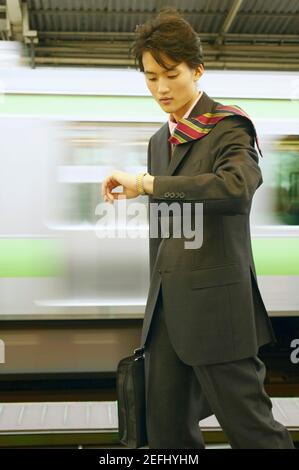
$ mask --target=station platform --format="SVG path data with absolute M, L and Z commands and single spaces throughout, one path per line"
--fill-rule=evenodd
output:
M 68 446 L 81 448 L 82 447 L 111 448 L 127 448 L 119 442 L 118 427 L 117 401 L 89 401 L 80 402 L 64 402 L 4 403 L 0 404 L 0 447 L 63 447 Z M 299 397 L 285 397 L 281 398 L 271 398 L 273 405 L 273 414 L 276 420 L 285 425 L 290 432 L 295 443 L 299 443 Z M 227 440 L 215 416 L 211 416 L 199 422 L 205 441 L 207 445 L 225 445 L 229 447 Z

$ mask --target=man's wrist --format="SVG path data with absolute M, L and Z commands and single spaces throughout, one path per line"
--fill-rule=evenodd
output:
M 148 173 L 146 173 L 146 174 L 143 178 L 143 185 L 144 191 L 148 194 L 153 194 L 153 186 L 154 176 L 153 176 Z

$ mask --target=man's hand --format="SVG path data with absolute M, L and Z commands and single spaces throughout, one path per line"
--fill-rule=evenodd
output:
M 115 200 L 121 197 L 131 198 L 135 198 L 139 196 L 136 186 L 136 177 L 137 175 L 115 170 L 112 174 L 106 177 L 105 178 L 102 185 L 102 196 L 104 200 L 111 203 Z M 144 176 L 143 182 L 146 193 L 152 194 L 153 183 L 154 177 L 148 174 Z M 123 192 L 118 192 L 112 193 L 112 190 L 120 185 L 123 186 Z
M 102 185 L 102 195 L 105 201 L 110 202 L 114 202 L 114 200 L 124 196 L 129 199 L 137 197 L 139 195 L 137 191 L 136 184 L 136 175 L 132 175 L 121 171 L 113 171 L 113 173 L 105 178 Z M 112 190 L 120 185 L 123 186 L 123 192 L 111 193 Z

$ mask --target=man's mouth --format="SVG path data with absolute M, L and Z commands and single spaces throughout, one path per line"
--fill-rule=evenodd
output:
M 160 99 L 159 101 L 164 104 L 167 104 L 171 102 L 172 100 L 172 98 L 162 98 L 164 99 Z

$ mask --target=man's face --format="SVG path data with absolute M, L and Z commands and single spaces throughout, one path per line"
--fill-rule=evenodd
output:
M 195 70 L 191 69 L 184 61 L 178 64 L 165 55 L 162 55 L 163 60 L 167 65 L 172 67 L 172 70 L 167 70 L 160 66 L 149 51 L 144 51 L 142 58 L 147 87 L 155 99 L 166 113 L 173 113 L 175 117 L 179 118 L 183 116 L 189 107 L 198 92 L 196 83 L 204 71 L 202 64 Z M 169 97 L 169 101 L 161 101 L 161 100 Z

